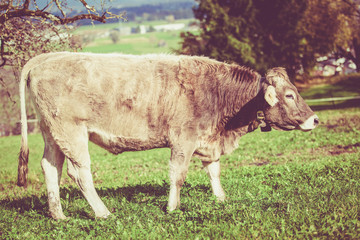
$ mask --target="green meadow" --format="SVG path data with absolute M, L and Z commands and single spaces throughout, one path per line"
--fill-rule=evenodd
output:
M 120 37 L 119 43 L 113 43 L 110 38 L 104 38 L 98 39 L 84 47 L 82 51 L 86 52 L 103 53 L 113 53 L 118 52 L 128 54 L 137 54 L 137 55 L 149 53 L 172 53 L 173 49 L 179 48 L 179 40 L 180 31 L 173 31 L 171 32 L 155 32 L 143 34 L 137 34 Z M 158 46 L 162 44 L 164 46 Z
M 104 53 L 111 53 L 118 52 L 128 54 L 135 54 L 137 55 L 151 53 L 172 53 L 176 49 L 180 49 L 180 34 L 182 30 L 178 30 L 154 32 L 149 32 L 142 34 L 120 35 L 117 43 L 113 43 L 111 39 L 106 33 L 118 27 L 131 27 L 135 28 L 141 25 L 148 27 L 152 26 L 169 24 L 171 24 L 165 21 L 153 21 L 149 22 L 138 23 L 130 22 L 124 22 L 120 24 L 116 23 L 112 24 L 104 24 L 92 26 L 83 26 L 78 28 L 75 32 L 76 35 L 96 34 L 97 36 L 94 40 L 84 45 L 81 51 L 85 52 Z M 195 20 L 191 19 L 187 19 L 185 20 L 178 20 L 172 23 L 176 24 L 183 23 L 187 26 L 191 22 Z
M 51 219 L 48 212 L 46 189 L 40 163 L 44 146 L 41 134 L 29 134 L 30 155 L 29 164 L 29 182 L 27 190 L 16 186 L 17 174 L 17 158 L 20 145 L 20 136 L 0 137 L 0 239 L 360 239 L 360 100 L 350 100 L 341 102 L 311 103 L 322 123 L 312 132 L 292 131 L 288 132 L 274 131 L 263 133 L 258 130 L 243 137 L 237 150 L 221 158 L 222 170 L 222 183 L 227 195 L 226 202 L 218 203 L 212 195 L 208 178 L 199 160 L 193 158 L 186 181 L 181 192 L 181 208 L 171 213 L 166 212 L 166 208 L 169 188 L 168 165 L 170 154 L 169 149 L 157 149 L 139 152 L 129 152 L 118 155 L 113 155 L 94 145 L 90 145 L 93 177 L 98 193 L 113 215 L 107 219 L 96 219 L 90 207 L 78 188 L 67 175 L 65 163 L 61 185 L 61 201 L 64 212 L 68 219 L 61 221 Z M 336 92 L 341 92 L 341 96 L 360 95 L 360 75 L 351 75 L 332 85 L 325 85 L 305 90 L 301 93 L 306 99 L 326 98 L 335 96 Z M 88 46 L 83 50 L 97 52 L 111 52 L 112 44 L 106 44 L 106 39 L 98 39 L 93 49 Z M 128 48 L 119 43 L 116 47 L 127 49 L 141 49 L 140 36 L 133 36 L 134 40 Z M 160 33 L 154 33 L 156 38 L 160 38 Z M 164 33 L 163 37 L 173 37 Z

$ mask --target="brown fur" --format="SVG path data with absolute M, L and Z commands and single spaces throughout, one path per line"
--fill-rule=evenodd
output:
M 68 173 L 76 181 L 93 208 L 97 216 L 106 217 L 109 213 L 98 198 L 92 183 L 87 143 L 88 139 L 115 154 L 127 151 L 134 151 L 165 147 L 172 148 L 170 169 L 171 183 L 169 209 L 174 209 L 179 203 L 180 188 L 184 181 L 191 156 L 195 155 L 203 161 L 205 166 L 209 166 L 209 174 L 214 178 L 212 183 L 219 198 L 223 199 L 223 191 L 218 180 L 220 173 L 219 164 L 212 165 L 204 162 L 216 162 L 222 154 L 229 153 L 235 149 L 241 136 L 256 129 L 256 112 L 263 109 L 270 124 L 282 125 L 281 119 L 273 121 L 275 115 L 287 115 L 291 118 L 291 111 L 285 110 L 279 104 L 271 109 L 264 99 L 264 93 L 270 84 L 284 92 L 288 88 L 294 88 L 289 81 L 284 69 L 279 68 L 270 70 L 267 75 L 267 81 L 258 93 L 259 74 L 245 67 L 223 63 L 203 57 L 163 55 L 150 55 L 140 56 L 73 53 L 52 53 L 41 55 L 29 61 L 23 69 L 20 86 L 21 96 L 24 95 L 25 83 L 27 79 L 30 92 L 37 111 L 46 146 L 42 163 L 48 187 L 50 212 L 54 218 L 63 218 L 56 182 L 51 179 L 51 174 L 58 173 L 60 179 L 64 154 L 70 162 Z M 19 185 L 26 185 L 26 171 L 27 160 L 26 147 L 23 147 L 19 158 Z M 24 146 L 26 146 L 26 119 L 24 100 L 22 97 L 22 117 Z M 272 92 L 272 97 L 277 98 L 278 92 Z M 281 100 L 286 106 L 287 102 Z

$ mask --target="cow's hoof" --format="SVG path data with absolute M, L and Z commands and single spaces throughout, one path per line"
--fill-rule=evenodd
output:
M 168 214 L 169 213 L 175 211 L 177 209 L 176 206 L 168 206 L 167 209 Z
M 175 215 L 181 214 L 179 215 L 183 214 L 183 211 L 178 208 L 175 209 L 171 211 L 168 211 L 168 214 Z
M 65 220 L 68 218 L 62 213 L 60 214 L 51 214 L 51 217 L 55 220 Z
M 225 195 L 220 195 L 222 196 L 217 196 L 217 201 L 219 202 L 223 202 L 227 199 Z
M 109 211 L 103 214 L 96 215 L 96 218 L 100 218 L 105 219 L 110 218 L 108 217 L 112 216 L 110 212 Z

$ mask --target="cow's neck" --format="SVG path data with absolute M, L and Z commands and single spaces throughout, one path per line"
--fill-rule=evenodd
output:
M 249 101 L 240 109 L 234 117 L 229 120 L 225 126 L 224 130 L 227 131 L 234 131 L 241 130 L 241 132 L 245 132 L 243 131 L 249 132 L 254 131 L 262 122 L 261 115 L 260 117 L 262 109 L 263 110 L 265 103 L 264 97 L 262 91 L 260 91 L 256 96 Z
M 231 118 L 227 123 L 224 128 L 225 131 L 232 131 L 239 132 L 240 136 L 246 133 L 251 132 L 260 127 L 262 132 L 272 131 L 270 125 L 266 122 L 265 117 L 264 110 L 268 104 L 267 104 L 265 100 L 263 91 L 266 78 L 259 75 L 256 82 L 256 91 L 251 99 L 244 104 L 234 117 Z
M 218 82 L 219 84 L 218 89 L 220 89 L 218 100 L 220 109 L 222 113 L 223 120 L 227 122 L 237 114 L 246 105 L 253 99 L 256 97 L 262 84 L 259 85 L 259 80 L 261 77 L 259 74 L 248 69 L 235 66 L 231 66 L 234 67 L 229 69 L 232 75 L 232 76 L 227 75 L 223 79 L 219 79 Z M 225 125 L 221 126 L 224 127 Z
M 264 86 L 266 79 L 265 77 L 260 77 L 258 81 L 257 93 L 257 97 L 259 98 L 257 102 L 258 102 L 256 116 L 256 118 L 251 125 L 253 129 L 256 129 L 259 125 L 260 127 L 262 132 L 266 132 L 271 131 L 271 127 L 265 120 L 265 116 L 264 111 L 265 105 L 267 105 L 264 100 L 264 94 L 263 92 Z
M 257 112 L 264 109 L 265 103 L 262 83 L 259 84 L 260 76 L 259 74 L 253 74 L 251 79 L 249 78 L 242 82 L 236 81 L 232 81 L 231 88 L 225 87 L 219 87 L 223 90 L 217 95 L 213 94 L 212 97 L 219 96 L 232 96 L 230 97 L 224 97 L 221 99 L 217 99 L 219 107 L 222 111 L 221 119 L 217 121 L 217 129 L 213 135 L 209 136 L 208 142 L 213 143 L 212 148 L 210 146 L 197 150 L 197 154 L 210 159 L 217 159 L 220 155 L 230 153 L 236 148 L 239 141 L 239 138 L 247 133 L 255 130 L 260 125 L 257 116 Z
M 209 83 L 208 81 L 204 81 L 200 82 L 201 87 L 208 95 L 205 97 L 201 95 L 195 95 L 196 101 L 202 104 L 197 108 L 202 109 L 206 112 L 212 109 L 214 113 L 218 112 L 219 114 L 214 120 L 214 124 L 217 129 L 216 134 L 225 131 L 237 131 L 241 128 L 242 133 L 244 131 L 244 127 L 248 126 L 245 131 L 256 129 L 256 111 L 261 110 L 258 105 L 262 105 L 264 100 L 262 88 L 265 79 L 260 77 L 261 75 L 250 69 L 236 65 L 230 65 L 222 63 L 216 63 L 215 67 L 213 68 L 204 67 L 199 69 L 205 69 L 202 75 L 207 76 L 213 76 L 215 79 Z M 184 78 L 190 81 L 198 80 L 203 78 Z M 197 81 L 192 84 L 199 84 Z M 199 64 L 204 64 L 206 63 L 199 62 Z M 213 89 L 217 89 L 216 93 Z

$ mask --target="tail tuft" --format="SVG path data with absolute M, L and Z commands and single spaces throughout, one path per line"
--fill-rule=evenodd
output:
M 17 185 L 21 187 L 27 187 L 28 168 L 28 162 L 29 150 L 27 146 L 22 145 L 19 155 L 18 170 L 18 178 Z

